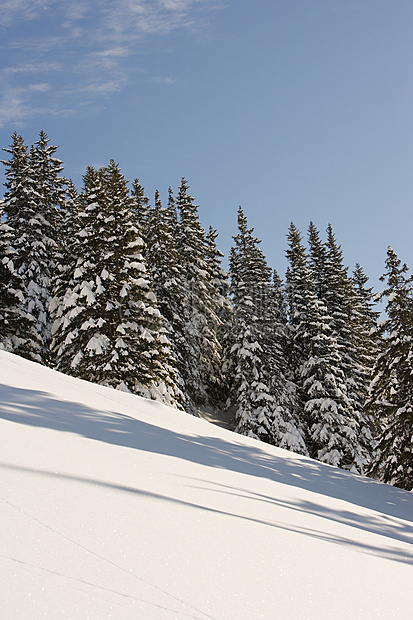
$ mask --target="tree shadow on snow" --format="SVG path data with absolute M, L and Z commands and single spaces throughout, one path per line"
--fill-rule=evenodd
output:
M 292 453 L 284 452 L 282 457 L 261 448 L 258 441 L 243 445 L 234 434 L 225 439 L 177 432 L 144 422 L 118 412 L 102 412 L 79 403 L 62 401 L 43 391 L 16 388 L 0 385 L 0 417 L 16 423 L 46 428 L 73 433 L 95 440 L 142 451 L 171 456 L 214 468 L 220 468 L 255 477 L 264 478 L 323 495 L 376 511 L 386 516 L 361 515 L 356 511 L 346 510 L 335 511 L 313 501 L 292 501 L 284 506 L 292 509 L 302 511 L 396 540 L 412 543 L 413 538 L 413 525 L 399 523 L 390 517 L 394 517 L 413 523 L 413 494 L 360 476 L 301 457 Z M 276 498 L 236 488 L 215 485 L 214 491 L 237 494 L 258 501 L 282 505 Z M 413 563 L 413 557 L 403 556 L 396 559 Z M 318 536 L 325 539 L 326 534 L 313 532 L 311 536 Z M 289 529 L 286 524 L 276 526 Z M 401 552 L 394 549 L 393 556 Z

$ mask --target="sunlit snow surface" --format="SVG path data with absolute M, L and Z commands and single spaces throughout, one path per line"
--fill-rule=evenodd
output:
M 0 351 L 0 617 L 5 619 L 68 618 L 191 618 L 272 619 L 334 618 L 409 619 L 413 618 L 413 495 L 237 435 L 207 422 L 150 401 L 71 378 Z

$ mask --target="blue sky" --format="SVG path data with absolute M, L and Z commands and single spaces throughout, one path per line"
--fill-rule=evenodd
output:
M 0 15 L 0 147 L 8 146 L 15 129 L 29 145 L 36 141 L 40 130 L 47 132 L 65 165 L 65 173 L 79 188 L 86 165 L 106 165 L 111 157 L 120 164 L 127 179 L 139 178 L 152 202 L 156 188 L 165 202 L 169 184 L 176 192 L 182 176 L 186 176 L 206 230 L 210 224 L 219 231 L 218 245 L 227 254 L 236 230 L 236 211 L 241 203 L 271 265 L 284 275 L 287 227 L 292 220 L 305 236 L 310 219 L 323 234 L 330 221 L 350 269 L 359 261 L 377 290 L 389 244 L 401 258 L 413 269 L 412 231 L 413 227 L 413 3 L 409 0 L 109 0 L 3 0 Z

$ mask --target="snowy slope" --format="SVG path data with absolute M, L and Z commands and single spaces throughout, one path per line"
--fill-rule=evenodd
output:
M 67 618 L 140 618 L 253 619 L 316 618 L 411 619 L 413 615 L 413 495 L 234 434 L 202 420 L 144 399 L 71 378 L 0 351 L 0 618 Z

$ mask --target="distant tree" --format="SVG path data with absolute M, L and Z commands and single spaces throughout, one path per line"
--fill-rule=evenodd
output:
M 380 281 L 386 282 L 386 287 L 379 298 L 387 298 L 386 312 L 388 317 L 380 324 L 379 331 L 383 338 L 383 347 L 378 356 L 373 373 L 374 377 L 370 387 L 370 395 L 366 406 L 367 410 L 378 422 L 378 427 L 382 429 L 378 437 L 377 451 L 369 473 L 383 481 L 410 491 L 413 490 L 413 313 L 413 277 L 407 275 L 408 269 L 406 264 L 402 264 L 393 249 L 389 247 L 387 251 L 386 270 Z

